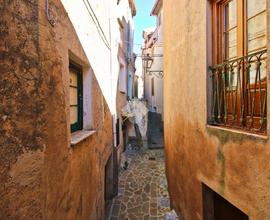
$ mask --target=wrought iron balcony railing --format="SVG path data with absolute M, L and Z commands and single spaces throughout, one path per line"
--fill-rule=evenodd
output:
M 266 133 L 267 116 L 267 77 L 266 70 L 267 50 L 264 50 L 236 59 L 228 61 L 210 68 L 211 73 L 210 76 L 212 89 L 211 90 L 211 124 L 242 129 L 257 133 Z

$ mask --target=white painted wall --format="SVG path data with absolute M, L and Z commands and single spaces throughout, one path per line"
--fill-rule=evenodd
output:
M 162 119 L 163 117 L 163 78 L 161 79 L 153 74 L 152 75 L 148 74 L 145 74 L 145 98 L 148 102 L 148 105 L 149 111 L 156 112 L 162 115 Z M 163 54 L 163 9 L 161 9 L 157 18 L 157 25 L 159 24 L 158 20 L 158 16 L 159 16 L 161 16 L 161 25 L 157 26 L 153 35 L 149 41 L 145 46 L 150 48 L 144 51 L 144 55 L 145 54 L 149 53 L 151 57 L 151 55 L 158 55 Z M 163 70 L 163 57 L 155 57 L 153 56 L 153 62 L 152 67 L 148 70 L 151 71 L 156 71 Z M 152 96 L 152 86 L 151 81 L 153 77 L 155 82 L 154 85 L 154 96 Z M 151 47 L 148 46 L 155 41 L 154 45 Z M 157 39 L 156 41 L 153 39 Z
M 120 36 L 119 25 L 116 18 L 119 18 L 125 17 L 125 20 L 130 23 L 131 27 L 130 42 L 133 46 L 133 31 L 134 27 L 132 15 L 128 0 L 121 0 L 118 6 L 117 1 L 103 0 L 61 0 L 75 29 L 75 30 L 87 56 L 92 69 L 98 81 L 106 101 L 113 116 L 116 114 L 116 103 L 117 85 L 119 74 L 119 62 L 117 58 L 118 54 L 118 46 L 120 42 Z M 90 15 L 93 14 L 87 2 L 91 5 L 97 20 L 93 21 Z M 97 28 L 97 21 L 100 25 L 100 28 Z M 104 36 L 100 33 L 103 32 Z

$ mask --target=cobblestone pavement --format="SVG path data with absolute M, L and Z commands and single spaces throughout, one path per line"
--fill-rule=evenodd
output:
M 127 158 L 129 165 L 127 169 L 120 172 L 119 187 L 119 194 L 114 200 L 111 211 L 110 220 L 136 220 L 147 219 L 145 220 L 163 219 L 166 212 L 170 211 L 169 199 L 167 189 L 167 183 L 165 175 L 164 153 L 163 150 L 141 150 L 140 152 L 134 151 L 128 153 Z

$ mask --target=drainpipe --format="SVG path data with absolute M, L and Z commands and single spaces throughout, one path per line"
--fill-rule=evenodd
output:
M 47 17 L 47 19 L 51 25 L 52 26 L 54 27 L 55 25 L 55 21 L 50 17 L 49 10 L 49 0 L 45 0 L 45 13 Z
M 113 166 L 113 183 L 112 196 L 114 197 L 118 195 L 118 165 L 117 148 L 117 141 L 116 122 L 116 114 L 118 114 L 114 112 L 112 119 L 113 123 L 113 129 L 112 127 L 113 133 L 113 144 L 112 148 Z M 109 28 L 110 46 L 111 44 L 110 51 L 110 65 L 111 79 L 113 79 L 113 61 L 112 52 L 114 51 L 113 48 L 114 48 L 112 42 L 111 23 L 112 12 L 111 5 L 115 1 L 109 1 Z M 111 92 L 112 96 L 114 94 L 113 87 L 113 80 L 111 80 Z M 111 101 L 111 104 L 113 104 L 114 100 L 113 98 Z M 115 112 L 116 110 L 116 104 L 115 106 Z
M 111 92 L 112 96 L 114 94 L 113 87 L 113 78 L 112 55 L 112 45 L 111 23 L 111 2 L 110 0 L 109 7 L 109 29 L 110 45 L 111 45 L 110 52 L 110 66 L 111 82 Z M 113 147 L 117 147 L 117 141 L 116 124 L 116 117 L 115 112 L 112 117 L 112 123 L 113 129 L 112 127 L 113 133 Z M 111 103 L 113 107 L 114 106 L 113 101 L 113 99 L 111 99 Z
M 115 113 L 112 117 L 112 121 L 113 125 L 112 123 L 113 129 L 112 127 L 113 133 L 113 146 L 116 147 L 117 147 L 117 143 L 116 138 L 117 140 L 116 124 L 116 118 Z

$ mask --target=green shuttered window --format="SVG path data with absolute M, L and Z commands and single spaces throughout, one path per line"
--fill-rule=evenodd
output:
M 70 118 L 71 132 L 73 132 L 84 129 L 83 128 L 83 94 L 82 69 L 76 65 L 72 64 L 70 64 L 69 69 L 69 73 L 70 83 L 69 87 L 70 99 Z

